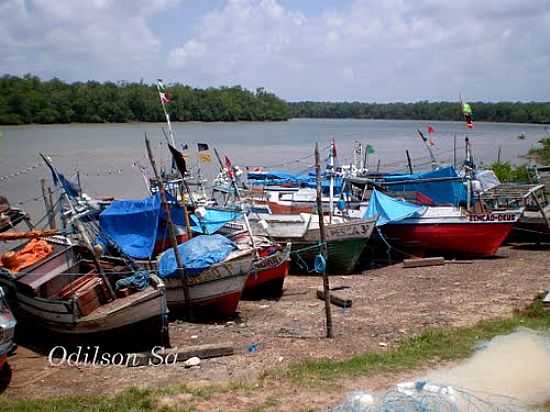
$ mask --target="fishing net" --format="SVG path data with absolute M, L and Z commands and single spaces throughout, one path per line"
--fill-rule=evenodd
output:
M 343 402 L 331 412 L 475 412 L 517 412 L 526 410 L 525 406 L 515 399 L 510 397 L 469 391 L 451 386 L 420 381 L 416 382 L 401 383 L 391 390 L 380 395 L 376 395 L 365 391 L 355 391 L 348 394 Z

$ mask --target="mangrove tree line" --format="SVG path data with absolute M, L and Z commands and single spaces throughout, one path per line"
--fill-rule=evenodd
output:
M 67 83 L 55 78 L 51 80 L 43 80 L 33 75 L 17 76 L 5 75 L 0 78 L 0 124 L 59 123 L 81 122 L 86 123 L 121 122 L 137 121 L 154 122 L 163 121 L 164 117 L 155 84 L 119 82 L 98 82 L 94 81 Z M 200 89 L 180 84 L 168 84 L 171 102 L 167 105 L 172 121 L 243 121 L 286 120 L 293 117 L 302 118 L 408 119 L 417 120 L 462 120 L 460 105 L 456 102 L 434 102 L 422 101 L 411 103 L 316 102 L 310 101 L 288 103 L 262 88 L 250 91 L 239 86 Z M 471 102 L 474 121 L 483 121 L 529 123 L 550 123 L 550 102 L 503 102 L 495 103 Z

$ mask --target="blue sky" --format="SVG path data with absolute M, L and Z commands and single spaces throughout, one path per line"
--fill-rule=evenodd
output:
M 289 100 L 380 101 L 455 100 L 460 92 L 469 100 L 550 100 L 550 8 L 547 0 L 465 0 L 450 2 L 434 0 L 54 0 L 0 0 L 0 72 L 12 74 L 34 73 L 44 78 L 58 77 L 68 81 L 85 80 L 123 80 L 152 82 L 157 77 L 201 87 L 239 84 L 250 89 L 264 87 Z

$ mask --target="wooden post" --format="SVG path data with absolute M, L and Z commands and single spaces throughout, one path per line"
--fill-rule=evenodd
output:
M 501 162 L 502 146 L 499 146 L 498 148 L 497 159 L 497 163 L 500 164 Z
M 147 133 L 145 133 L 145 141 L 147 152 L 155 177 L 158 182 L 159 192 L 164 209 L 168 226 L 168 230 L 170 239 L 174 253 L 177 266 L 178 275 L 182 281 L 184 291 L 185 305 L 185 315 L 189 318 L 191 314 L 190 300 L 188 283 L 184 273 L 184 266 L 181 257 L 179 253 L 175 231 L 171 216 L 170 207 L 168 203 L 163 182 L 158 173 L 156 165 L 151 148 Z
M 50 202 L 47 195 L 46 182 L 46 181 L 43 177 L 40 181 L 41 183 L 41 187 L 43 199 L 44 200 L 45 210 L 48 217 L 48 220 L 50 229 L 54 229 L 55 227 L 55 223 L 53 223 L 53 206 Z
M 48 198 L 51 209 L 51 215 L 50 228 L 52 229 L 56 229 L 56 222 L 54 206 L 53 199 L 53 192 L 50 186 L 49 185 L 47 189 L 48 193 Z
M 186 204 L 184 201 L 184 193 L 182 188 L 180 186 L 180 190 L 181 204 L 183 208 L 184 218 L 184 222 L 185 222 L 188 239 L 192 239 L 192 231 L 191 227 L 190 220 Z
M 410 175 L 411 174 L 413 174 L 412 162 L 411 161 L 410 155 L 408 150 L 406 150 L 406 154 L 408 165 Z
M 315 144 L 315 161 L 316 177 L 317 199 L 317 212 L 319 221 L 321 248 L 321 254 L 327 261 L 328 257 L 328 250 L 325 235 L 325 228 L 322 204 L 321 179 L 320 156 L 318 143 Z M 330 288 L 328 275 L 325 268 L 322 274 L 323 280 L 323 289 L 325 304 L 326 326 L 326 338 L 333 338 L 333 330 L 330 301 Z
M 76 173 L 78 189 L 79 196 L 82 196 L 82 190 L 80 174 L 79 170 L 78 169 Z

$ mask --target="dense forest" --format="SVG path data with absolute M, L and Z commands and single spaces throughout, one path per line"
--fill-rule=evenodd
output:
M 0 80 L 0 124 L 59 123 L 69 123 L 73 122 L 92 123 L 141 121 L 150 122 L 163 121 L 164 117 L 155 85 L 142 83 L 110 82 L 99 83 L 95 81 L 68 83 L 55 79 L 44 81 L 30 74 L 23 77 L 4 75 Z M 295 117 L 324 118 L 412 119 L 417 120 L 458 120 L 462 118 L 459 104 L 454 102 L 378 103 L 344 102 L 340 103 L 322 102 L 296 102 L 288 103 L 262 88 L 252 92 L 239 86 L 199 89 L 180 84 L 169 84 L 167 88 L 172 102 L 166 106 L 173 121 L 280 121 Z M 550 103 L 538 103 L 504 102 L 494 103 L 472 102 L 474 121 L 483 121 L 529 123 L 550 123 Z
M 457 102 L 433 102 L 423 101 L 412 103 L 388 103 L 384 104 L 372 103 L 350 102 L 333 103 L 329 102 L 314 102 L 309 101 L 303 102 L 289 103 L 290 117 L 315 118 L 340 118 L 401 119 L 424 120 L 462 120 L 461 105 Z M 537 102 L 501 102 L 497 103 L 469 102 L 473 110 L 473 121 L 480 121 L 526 123 L 550 123 L 550 102 L 541 103 Z
M 43 81 L 35 76 L 27 75 L 21 78 L 7 75 L 0 78 L 0 124 L 57 123 L 81 122 L 90 123 L 141 121 L 149 122 L 164 121 L 164 116 L 156 86 L 142 83 L 80 82 L 69 84 L 57 79 Z M 179 121 L 227 121 L 248 120 L 252 121 L 277 120 L 287 120 L 289 116 L 288 107 L 285 101 L 261 88 L 251 92 L 239 86 L 202 89 L 197 89 L 179 84 L 171 84 L 166 86 L 172 103 L 166 104 L 172 120 Z

